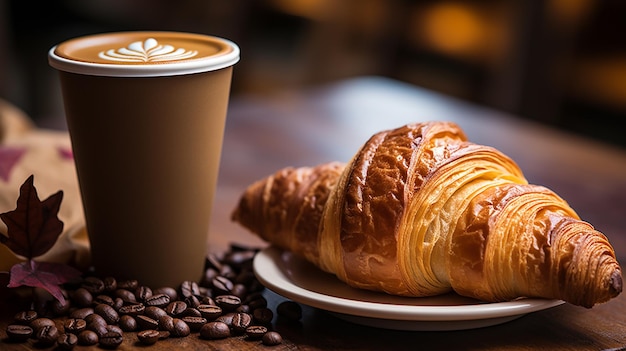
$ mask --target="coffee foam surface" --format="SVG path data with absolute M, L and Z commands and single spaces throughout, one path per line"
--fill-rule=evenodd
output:
M 226 39 L 199 34 L 171 32 L 113 32 L 86 36 L 68 40 L 52 48 L 49 52 L 49 62 L 52 67 L 62 71 L 90 75 L 121 77 L 134 77 L 167 76 L 197 73 L 216 70 L 230 66 L 238 62 L 240 53 L 237 45 Z

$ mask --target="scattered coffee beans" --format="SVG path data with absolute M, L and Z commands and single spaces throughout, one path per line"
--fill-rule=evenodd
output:
M 230 331 L 230 327 L 225 323 L 217 321 L 212 321 L 214 322 L 209 322 L 203 326 L 200 330 L 200 337 L 206 339 L 221 339 L 229 337 L 231 335 Z
M 248 327 L 251 323 L 252 321 L 252 317 L 250 314 L 246 313 L 239 312 L 234 314 L 232 320 L 231 324 L 233 331 L 237 334 L 243 334 Z
M 208 321 L 206 318 L 197 316 L 186 316 L 181 319 L 189 326 L 191 332 L 198 332 L 204 324 L 208 323 Z
M 273 314 L 272 310 L 266 307 L 262 307 L 264 308 L 258 308 L 253 311 L 253 315 L 256 322 L 260 324 L 265 325 L 270 324 L 273 318 Z
M 90 330 L 84 330 L 77 335 L 79 345 L 90 346 L 94 345 L 98 343 L 99 339 L 98 335 L 94 332 Z
M 252 273 L 252 260 L 257 250 L 232 245 L 230 251 L 223 255 L 212 254 L 207 257 L 205 273 L 198 282 L 185 280 L 177 287 L 162 287 L 154 288 L 142 285 L 136 280 L 119 281 L 113 277 L 86 276 L 79 284 L 65 286 L 66 302 L 62 304 L 55 300 L 44 303 L 34 302 L 35 309 L 17 313 L 14 317 L 14 322 L 7 327 L 6 332 L 9 339 L 16 342 L 24 342 L 31 338 L 42 347 L 56 346 L 58 350 L 72 350 L 75 345 L 88 346 L 95 345 L 107 349 L 117 349 L 128 337 L 131 345 L 136 342 L 149 346 L 169 337 L 183 338 L 197 332 L 200 339 L 220 339 L 242 335 L 249 340 L 256 340 L 265 345 L 277 345 L 283 342 L 281 335 L 270 327 L 275 314 L 267 305 L 267 301 L 262 294 L 263 287 Z M 296 302 L 287 301 L 278 305 L 276 312 L 279 317 L 298 322 L 302 316 L 302 309 Z
M 299 321 L 302 317 L 302 310 L 301 306 L 297 303 L 293 301 L 284 301 L 277 306 L 276 311 L 279 317 L 283 317 L 291 321 Z
M 115 331 L 111 331 L 106 333 L 100 337 L 99 341 L 99 345 L 105 348 L 115 348 L 119 346 L 122 342 L 123 341 L 123 337 L 121 333 Z
M 177 318 L 173 318 L 171 326 L 172 327 L 166 331 L 169 331 L 171 336 L 174 337 L 185 337 L 191 334 L 191 330 L 190 326 L 183 320 Z
M 245 331 L 247 337 L 252 340 L 257 340 L 262 338 L 268 331 L 268 329 L 264 326 L 255 325 L 253 326 L 249 326 Z
M 273 346 L 281 344 L 283 340 L 282 341 L 282 336 L 278 333 L 274 331 L 268 331 L 262 338 L 262 343 L 265 345 L 269 346 Z
M 6 331 L 7 335 L 11 340 L 16 341 L 25 341 L 30 338 L 33 334 L 33 329 L 29 326 L 18 324 L 7 325 Z
M 36 311 L 28 310 L 30 311 L 26 311 L 18 312 L 14 317 L 15 322 L 19 324 L 27 325 L 29 324 L 38 317 L 38 315 Z
M 127 332 L 131 332 L 137 330 L 138 325 L 136 320 L 133 316 L 129 315 L 122 315 L 119 321 L 119 325 L 122 330 Z
M 78 341 L 78 337 L 74 334 L 68 333 L 63 333 L 58 337 L 57 342 L 57 348 L 61 350 L 69 350 L 73 349 L 75 345 L 77 345 Z
M 57 340 L 59 336 L 59 332 L 56 326 L 52 325 L 47 325 L 38 329 L 35 333 L 35 338 L 38 344 L 45 347 L 53 345 Z
M 138 333 L 137 334 L 138 339 L 142 344 L 147 345 L 152 345 L 156 343 L 159 339 L 160 335 L 159 331 L 149 329 L 151 330 L 145 330 Z
M 70 318 L 64 322 L 64 329 L 66 333 L 78 334 L 84 330 L 85 330 L 87 326 L 87 322 L 84 319 Z

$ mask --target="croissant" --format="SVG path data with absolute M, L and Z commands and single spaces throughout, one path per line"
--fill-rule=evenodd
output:
M 579 217 L 561 197 L 543 186 L 529 184 L 515 162 L 495 148 L 471 143 L 457 124 L 446 122 L 427 122 L 407 125 L 373 135 L 347 164 L 333 162 L 312 167 L 286 168 L 252 184 L 246 189 L 232 215 L 232 219 L 270 243 L 305 258 L 324 271 L 332 273 L 352 287 L 384 292 L 395 295 L 421 297 L 453 292 L 488 302 L 507 301 L 522 297 L 559 299 L 588 308 L 617 296 L 622 291 L 622 274 L 613 249 L 605 236 Z

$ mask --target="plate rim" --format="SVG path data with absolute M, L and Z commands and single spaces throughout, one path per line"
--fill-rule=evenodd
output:
M 356 300 L 345 297 L 328 295 L 307 289 L 298 285 L 289 279 L 280 269 L 281 256 L 285 251 L 274 246 L 268 246 L 257 253 L 253 261 L 253 270 L 258 280 L 269 289 L 285 297 L 300 303 L 331 312 L 363 317 L 403 321 L 464 321 L 519 316 L 557 306 L 566 303 L 562 300 L 531 298 L 523 298 L 512 301 L 491 303 L 481 303 L 465 305 L 406 305 Z M 297 256 L 296 259 L 305 260 Z

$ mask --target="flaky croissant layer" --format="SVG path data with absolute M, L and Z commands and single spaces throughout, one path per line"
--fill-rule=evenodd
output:
M 617 296 L 622 291 L 622 274 L 613 249 L 605 236 L 583 221 L 563 199 L 547 188 L 528 184 L 518 166 L 509 158 L 494 148 L 470 143 L 457 124 L 445 122 L 428 122 L 408 125 L 373 135 L 347 164 L 335 162 L 312 167 L 286 168 L 249 186 L 233 213 L 233 219 L 272 244 L 300 255 L 353 287 L 406 296 L 430 296 L 454 291 L 458 294 L 491 302 L 512 300 L 521 297 L 539 297 L 565 300 L 573 304 L 589 307 Z

